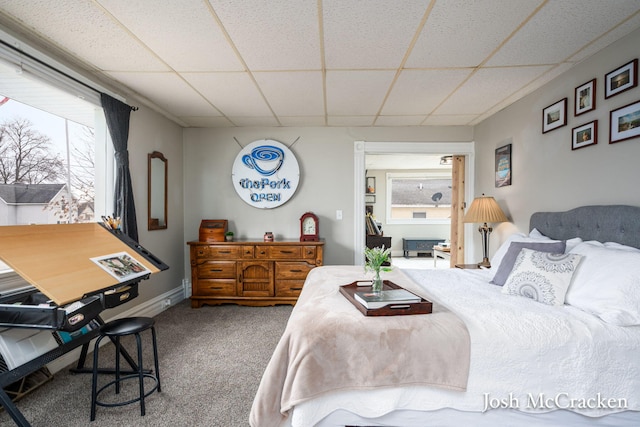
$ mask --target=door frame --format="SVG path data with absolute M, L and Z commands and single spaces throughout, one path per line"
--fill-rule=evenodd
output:
M 380 142 L 354 141 L 354 265 L 364 265 L 364 259 L 362 255 L 364 252 L 366 236 L 365 229 L 365 179 L 366 169 L 365 158 L 367 154 L 423 154 L 446 155 L 462 155 L 466 157 L 465 166 L 465 200 L 472 200 L 473 196 L 474 183 L 475 143 L 471 142 Z M 465 245 L 465 259 L 471 254 L 470 250 L 472 245 Z M 471 224 L 465 224 L 465 236 L 471 231 Z

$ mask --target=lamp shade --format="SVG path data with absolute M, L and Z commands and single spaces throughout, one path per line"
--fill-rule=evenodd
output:
M 474 199 L 463 219 L 463 222 L 468 223 L 488 223 L 507 222 L 508 219 L 503 212 L 493 197 L 483 195 Z

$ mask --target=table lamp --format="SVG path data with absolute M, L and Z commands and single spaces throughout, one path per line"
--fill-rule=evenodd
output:
M 503 212 L 493 197 L 483 195 L 480 197 L 475 198 L 464 217 L 462 222 L 469 223 L 484 223 L 478 229 L 482 236 L 483 250 L 483 260 L 477 266 L 490 268 L 491 266 L 488 256 L 489 244 L 489 235 L 492 231 L 492 227 L 489 227 L 487 223 L 503 222 L 507 222 L 508 219 Z

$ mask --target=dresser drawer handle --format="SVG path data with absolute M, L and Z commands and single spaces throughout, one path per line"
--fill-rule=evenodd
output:
M 295 291 L 301 291 L 302 289 L 302 287 L 291 287 L 290 290 Z
M 291 269 L 290 271 L 295 273 L 299 273 L 303 271 L 299 269 Z
M 293 251 L 289 250 L 281 250 L 280 252 L 284 254 L 290 254 L 294 253 Z
M 221 290 L 224 288 L 219 286 L 217 287 L 209 287 L 209 289 L 214 290 Z
M 228 250 L 224 251 L 220 250 L 222 251 L 218 251 L 222 254 L 229 254 L 232 252 Z
M 224 270 L 217 268 L 219 269 L 211 269 L 208 271 L 213 272 L 221 272 Z
M 267 252 L 264 251 L 261 251 L 260 254 L 263 255 Z

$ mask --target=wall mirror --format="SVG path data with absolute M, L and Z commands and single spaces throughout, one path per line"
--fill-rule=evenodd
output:
M 167 228 L 167 188 L 168 162 L 161 152 L 154 151 L 148 154 L 148 230 L 158 230 Z

